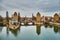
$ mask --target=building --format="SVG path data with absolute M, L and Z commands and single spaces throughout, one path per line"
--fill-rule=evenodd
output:
M 36 20 L 36 18 L 32 13 L 32 20 Z
M 19 12 L 18 14 L 18 21 L 19 23 L 21 19 L 20 14 Z
M 59 16 L 56 12 L 54 16 L 54 22 L 58 22 L 59 20 Z
M 14 12 L 13 17 L 13 19 L 18 21 L 18 16 L 17 12 Z
M 41 22 L 41 16 L 39 12 L 36 14 L 36 22 Z
M 4 17 L 0 16 L 0 26 L 3 26 L 3 18 Z
M 9 20 L 8 11 L 6 11 L 6 21 L 9 22 Z
M 32 13 L 32 23 L 34 26 L 36 19 L 36 18 Z

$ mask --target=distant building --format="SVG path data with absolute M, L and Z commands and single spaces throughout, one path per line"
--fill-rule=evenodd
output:
M 59 20 L 59 16 L 56 12 L 54 16 L 54 22 L 58 22 Z
M 36 15 L 36 22 L 41 22 L 41 14 L 38 12 Z
M 52 17 L 50 16 L 45 16 L 45 21 L 47 22 L 51 22 L 52 21 Z

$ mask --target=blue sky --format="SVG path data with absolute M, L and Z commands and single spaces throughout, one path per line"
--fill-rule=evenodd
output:
M 60 12 L 60 0 L 0 0 L 0 9 L 1 13 L 3 11 L 9 10 L 10 11 L 18 11 L 24 13 L 34 13 L 38 11 L 39 11 L 43 13 L 48 12 Z

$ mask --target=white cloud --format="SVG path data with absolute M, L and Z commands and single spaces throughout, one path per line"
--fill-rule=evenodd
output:
M 23 15 L 23 13 L 27 14 L 25 13 L 30 13 L 28 14 L 32 13 L 30 14 L 37 12 L 39 8 L 40 13 L 41 12 L 58 12 L 60 11 L 60 0 L 0 0 L 0 7 L 1 9 L 0 10 L 3 10 L 4 12 L 4 8 L 6 12 L 6 10 L 13 11 L 11 10 L 15 11 L 13 10 L 20 11 Z M 43 13 L 43 14 L 44 14 L 45 13 Z M 49 13 L 49 15 L 50 15 L 50 14 Z
M 32 9 L 40 9 L 40 12 L 42 9 L 43 13 L 45 11 L 51 11 L 49 12 L 54 11 L 59 11 L 60 9 L 59 10 L 60 5 L 58 4 L 60 4 L 60 0 L 2 0 L 1 3 L 6 6 L 6 10 L 8 8 L 12 8 L 10 9 L 15 8 L 20 9 L 18 8 L 22 9 L 20 8 L 26 8 L 24 9 L 28 8 L 29 10 Z

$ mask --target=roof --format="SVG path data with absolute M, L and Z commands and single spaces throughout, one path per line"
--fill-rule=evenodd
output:
M 56 12 L 54 15 L 55 16 L 59 16 Z
M 37 15 L 41 15 L 38 11 L 37 14 Z

